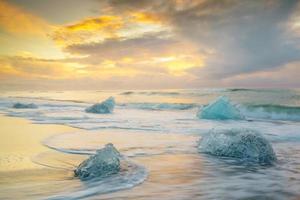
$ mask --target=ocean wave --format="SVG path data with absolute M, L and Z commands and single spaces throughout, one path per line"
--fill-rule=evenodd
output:
M 120 104 L 120 106 L 124 107 L 137 109 L 152 110 L 186 110 L 191 109 L 197 106 L 196 104 L 180 103 L 128 103 L 126 104 Z
M 262 93 L 267 92 L 279 92 L 283 90 L 279 89 L 270 89 L 264 88 L 260 89 L 252 88 L 228 88 L 224 91 L 233 92 L 256 92 L 260 93 L 264 92 Z M 285 90 L 285 92 L 289 91 L 290 90 Z
M 33 102 L 39 106 L 51 109 L 54 108 L 59 108 L 57 109 L 65 108 L 79 110 L 84 110 L 85 107 L 90 105 L 90 103 L 88 102 L 73 100 L 60 100 L 48 98 L 32 97 L 24 98 L 26 97 L 14 97 L 1 102 L 0 102 L 4 108 L 8 105 L 11 107 L 12 103 L 14 103 L 16 98 L 17 99 L 21 98 L 25 100 L 25 99 L 30 100 L 37 100 Z M 197 104 L 193 103 L 162 103 L 156 102 L 158 103 L 139 102 L 135 102 L 133 103 L 118 103 L 115 105 L 124 108 L 142 109 L 145 110 L 186 110 L 191 109 L 198 106 Z
M 247 91 L 258 91 L 258 90 L 246 88 L 231 88 L 227 89 L 227 91 L 234 92 Z
M 131 91 L 128 91 L 120 93 L 120 95 L 130 95 L 134 94 L 141 95 L 150 95 L 148 96 L 155 95 L 160 95 L 164 96 L 165 95 L 169 95 L 173 96 L 176 95 L 180 95 L 180 92 L 174 92 L 158 91 L 137 91 L 135 92 Z
M 119 94 L 121 95 L 130 95 L 135 93 L 131 91 L 126 91 L 128 92 L 123 92 Z
M 86 103 L 88 102 L 78 100 L 66 99 L 56 99 L 44 97 L 32 97 L 16 96 L 8 96 L 8 98 L 13 99 L 20 99 L 37 100 L 48 101 L 61 102 L 65 102 L 80 103 Z
M 73 107 L 76 108 L 74 107 L 78 108 L 82 108 L 86 105 L 76 104 L 67 104 L 61 103 L 63 104 L 53 103 L 55 104 L 47 103 L 43 103 L 39 104 L 40 106 L 52 108 L 64 108 L 68 107 L 73 108 Z
M 77 122 L 79 123 L 66 123 L 57 121 L 57 124 L 61 124 L 60 123 L 68 125 L 71 127 L 76 128 L 87 130 L 91 130 L 89 131 L 101 129 L 103 130 L 106 129 L 120 130 L 145 131 L 153 132 L 157 132 L 164 131 L 160 128 L 154 128 L 156 127 L 151 128 L 151 126 L 143 128 L 143 126 L 139 126 L 137 125 L 132 127 L 132 126 L 127 124 L 123 126 L 105 124 L 102 126 L 95 125 L 95 123 L 88 123 L 88 124 Z M 46 122 L 45 124 L 53 124 L 53 121 L 52 123 Z M 39 124 L 43 124 L 43 123 L 41 123 Z
M 296 106 L 275 105 L 269 104 L 263 104 L 259 105 L 249 105 L 241 106 L 240 109 L 242 112 L 246 117 L 262 119 L 282 120 L 293 121 L 300 121 L 300 107 Z

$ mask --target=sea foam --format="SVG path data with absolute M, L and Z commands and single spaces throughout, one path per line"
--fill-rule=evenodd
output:
M 260 105 L 249 105 L 241 106 L 241 111 L 247 118 L 260 119 L 280 120 L 295 121 L 300 121 L 300 107 L 298 106 L 289 106 L 281 105 L 267 104 L 264 104 Z
M 139 109 L 148 110 L 186 110 L 194 108 L 196 106 L 195 104 L 181 103 L 128 103 L 126 104 L 122 104 L 121 106 L 129 108 Z

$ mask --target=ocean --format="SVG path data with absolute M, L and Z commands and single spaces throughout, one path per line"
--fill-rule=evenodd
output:
M 17 191 L 23 191 L 19 199 L 204 199 L 300 199 L 300 89 L 292 89 L 206 88 L 208 89 L 139 90 L 59 91 L 2 91 L 0 97 L 0 113 L 7 116 L 29 119 L 33 124 L 57 124 L 72 127 L 78 130 L 61 134 L 53 134 L 40 142 L 50 150 L 31 157 L 31 161 L 46 168 L 48 173 L 56 174 L 48 181 L 43 180 L 44 187 L 42 189 L 36 174 L 32 174 L 34 181 L 29 178 L 25 185 L 14 185 L 5 187 L 5 182 L 0 185 L 0 199 L 18 199 L 13 193 Z M 199 142 L 203 136 L 212 130 L 233 130 L 252 130 L 261 134 L 272 145 L 277 158 L 276 162 L 271 165 L 262 165 L 255 163 L 243 162 L 239 159 L 222 156 L 216 156 L 200 152 L 198 148 Z M 121 172 L 105 179 L 84 182 L 73 177 L 73 171 L 81 161 L 94 154 L 96 150 L 103 147 L 105 143 L 113 143 L 123 156 L 126 161 Z M 238 120 L 200 119 L 196 113 L 221 96 L 226 96 L 245 118 Z M 113 112 L 106 114 L 98 114 L 86 112 L 86 108 L 109 97 L 114 97 L 116 104 Z M 27 104 L 32 103 L 37 107 L 21 109 L 12 108 L 16 103 Z M 54 190 L 49 189 L 53 184 L 58 186 Z

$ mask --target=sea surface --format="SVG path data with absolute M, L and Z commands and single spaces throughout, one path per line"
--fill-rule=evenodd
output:
M 269 89 L 219 88 L 213 89 L 166 90 L 130 90 L 68 91 L 2 91 L 0 95 L 0 113 L 9 116 L 25 118 L 37 124 L 60 124 L 76 128 L 81 131 L 55 135 L 47 138 L 41 143 L 49 148 L 49 152 L 43 152 L 33 157 L 32 162 L 45 166 L 45 172 L 48 176 L 39 182 L 40 172 L 20 173 L 16 176 L 17 180 L 22 179 L 24 184 L 12 184 L 13 180 L 9 180 L 10 187 L 0 187 L 0 199 L 204 199 L 300 199 L 300 89 Z M 202 135 L 213 129 L 252 129 L 262 134 L 272 145 L 277 157 L 277 162 L 269 166 L 255 164 L 243 163 L 235 159 L 204 154 L 198 152 L 198 143 Z M 73 171 L 80 162 L 109 142 L 113 143 L 126 160 L 120 173 L 106 179 L 83 182 L 73 177 Z M 246 118 L 242 120 L 215 120 L 199 119 L 196 114 L 202 107 L 214 101 L 221 96 L 227 96 Z M 111 96 L 116 100 L 115 110 L 110 114 L 97 114 L 84 112 L 86 108 Z M 34 103 L 38 108 L 26 109 L 16 109 L 12 107 L 16 103 Z M 20 198 L 15 198 L 16 191 Z

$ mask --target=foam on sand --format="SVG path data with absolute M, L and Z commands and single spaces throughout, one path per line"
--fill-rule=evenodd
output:
M 203 136 L 199 142 L 199 147 L 198 145 L 199 152 L 206 153 L 217 156 L 224 157 L 229 157 L 238 158 L 242 160 L 242 161 L 259 163 L 260 164 L 272 164 L 276 160 L 276 156 L 270 143 L 259 133 L 253 130 L 247 129 L 237 129 L 221 130 L 217 130 L 213 129 Z
M 227 97 L 221 96 L 215 101 L 206 106 L 202 107 L 197 114 L 198 118 L 204 119 L 208 119 L 225 120 L 230 119 L 237 120 L 244 119 L 244 117 L 240 112 L 238 108 L 230 102 L 230 101 Z

